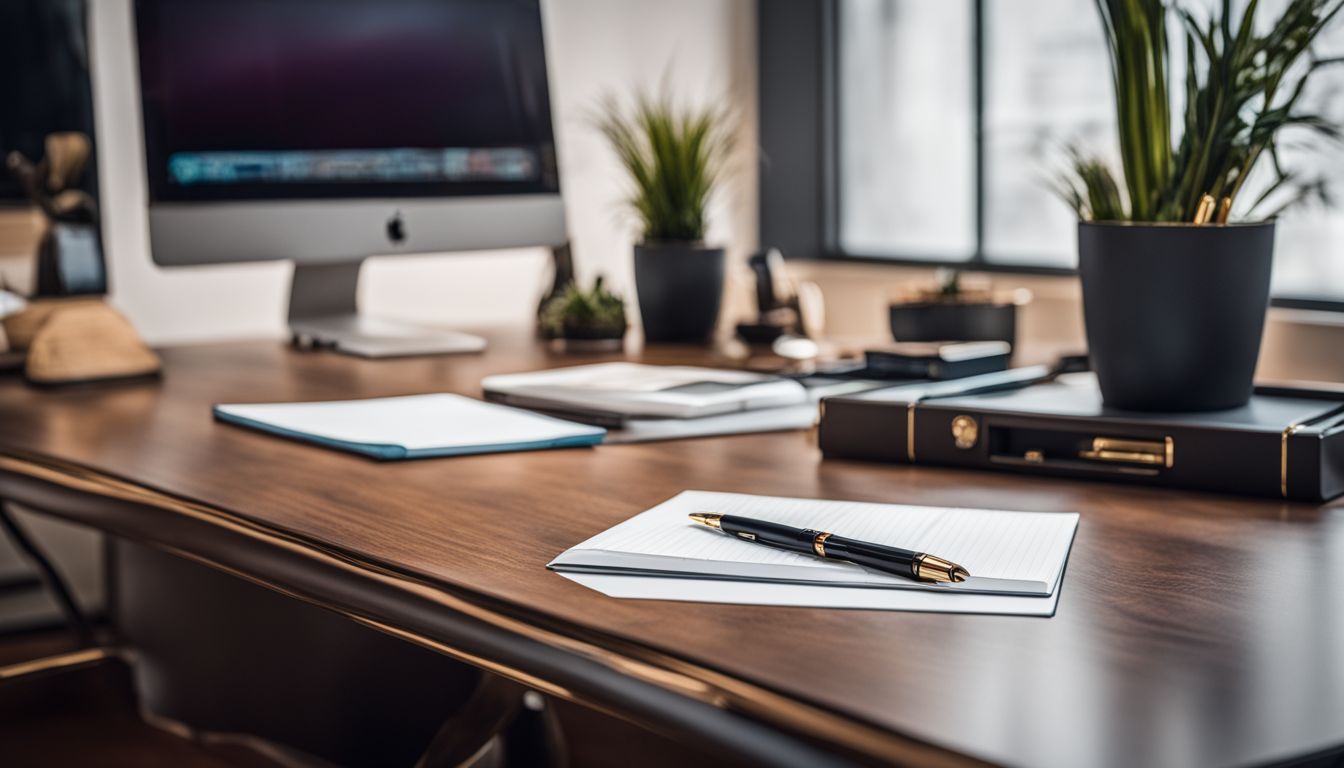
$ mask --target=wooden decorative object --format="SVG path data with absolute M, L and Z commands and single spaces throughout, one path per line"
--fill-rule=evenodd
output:
M 61 306 L 52 311 L 37 329 L 28 351 L 26 374 L 30 381 L 41 384 L 62 384 L 153 375 L 160 370 L 160 359 L 142 341 L 133 327 L 119 312 L 99 301 L 60 302 Z
M 56 298 L 31 300 L 24 310 L 0 319 L 0 327 L 3 327 L 11 348 L 17 350 L 25 350 L 32 346 L 38 332 L 55 313 L 68 309 L 91 306 L 104 306 L 104 302 L 99 298 Z
M 12 290 L 16 285 L 24 293 L 29 292 L 23 281 L 32 269 L 24 263 L 36 253 L 45 228 L 45 217 L 37 206 L 28 207 L 0 210 L 0 258 L 5 260 L 5 282 Z

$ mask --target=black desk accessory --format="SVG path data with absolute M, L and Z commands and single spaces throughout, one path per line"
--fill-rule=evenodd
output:
M 803 333 L 803 325 L 797 292 L 787 275 L 783 255 L 777 248 L 769 248 L 751 256 L 747 262 L 753 273 L 758 316 L 755 322 L 739 323 L 736 330 L 739 336 L 749 344 L 769 344 L 781 336 Z
M 924 394 L 916 388 L 902 387 L 824 399 L 818 441 L 825 457 L 939 465 L 1097 479 L 1311 501 L 1327 500 L 1344 493 L 1344 395 L 1330 398 L 1327 392 L 1273 390 L 1276 394 L 1256 394 L 1246 406 L 1226 411 L 1183 414 L 1126 412 L 1104 406 L 1094 376 L 1079 373 L 1008 390 Z

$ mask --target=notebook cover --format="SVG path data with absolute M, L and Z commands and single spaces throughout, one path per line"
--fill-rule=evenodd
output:
M 379 460 L 386 461 L 536 450 L 571 447 L 584 447 L 599 444 L 605 439 L 605 434 L 579 435 L 551 440 L 466 446 L 434 449 L 408 449 L 401 445 L 349 442 L 279 427 L 268 423 L 231 414 L 215 406 L 212 411 L 216 420 L 285 438 L 361 455 Z

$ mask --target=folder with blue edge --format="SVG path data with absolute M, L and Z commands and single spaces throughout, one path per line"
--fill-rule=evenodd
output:
M 606 430 L 457 395 L 443 393 L 359 400 L 319 402 L 215 405 L 213 412 L 217 420 L 283 437 L 383 460 L 427 458 L 595 445 L 604 439 Z

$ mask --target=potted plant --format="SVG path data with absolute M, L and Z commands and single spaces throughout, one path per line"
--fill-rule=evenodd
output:
M 572 282 L 558 295 L 548 301 L 542 311 L 542 323 L 551 338 L 563 339 L 568 351 L 619 350 L 628 327 L 623 299 L 604 287 L 602 276 L 598 276 L 591 290 L 585 291 Z
M 705 245 L 709 202 L 719 182 L 719 174 L 730 143 L 725 113 L 713 108 L 679 108 L 669 96 L 641 94 L 628 109 L 609 97 L 597 122 L 628 175 L 632 188 L 627 202 L 641 226 L 641 238 L 634 250 L 635 284 L 645 337 L 648 342 L 704 341 L 711 336 L 717 323 L 724 286 L 724 249 Z
M 926 342 L 931 341 L 1003 341 L 1015 344 L 1017 306 L 1026 301 L 1029 294 L 1024 290 L 1009 295 L 999 295 L 988 287 L 978 288 L 965 285 L 959 270 L 940 271 L 937 285 L 911 291 L 889 306 L 889 318 L 892 335 L 896 341 Z
M 1267 308 L 1276 212 L 1266 207 L 1321 192 L 1320 181 L 1301 178 L 1281 166 L 1276 147 L 1285 130 L 1294 127 L 1334 137 L 1336 128 L 1297 107 L 1305 86 L 1327 61 L 1310 53 L 1319 34 L 1344 7 L 1344 0 L 1289 0 L 1271 25 L 1257 18 L 1258 1 L 1250 0 L 1238 15 L 1229 1 L 1207 14 L 1157 0 L 1097 0 L 1112 62 L 1122 173 L 1118 178 L 1106 162 L 1076 151 L 1059 191 L 1079 214 L 1079 266 L 1090 355 L 1107 405 L 1132 410 L 1194 411 L 1233 408 L 1248 402 Z M 1176 112 L 1171 97 L 1172 36 L 1168 21 L 1179 23 L 1184 45 L 1183 108 Z M 1258 173 L 1266 186 L 1253 191 Z

